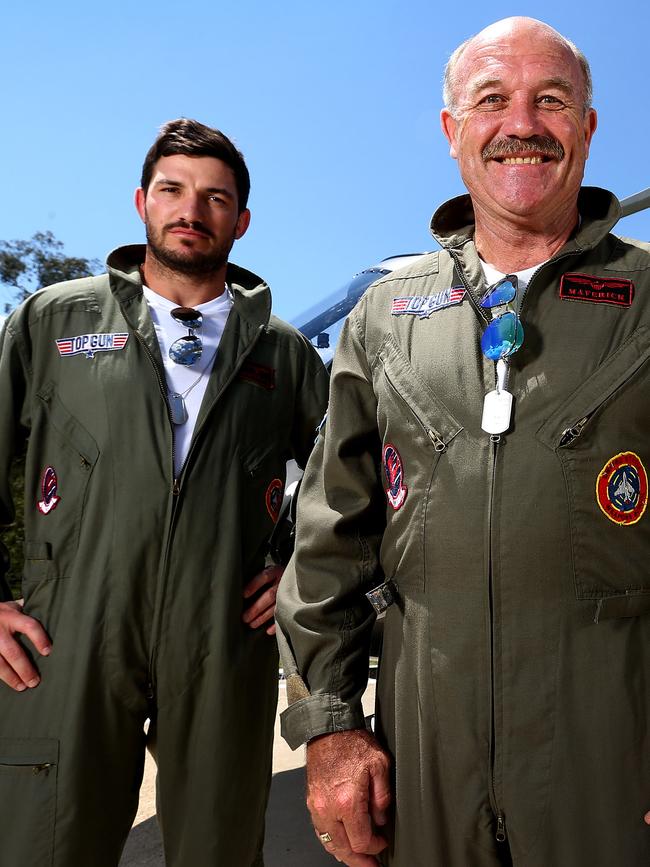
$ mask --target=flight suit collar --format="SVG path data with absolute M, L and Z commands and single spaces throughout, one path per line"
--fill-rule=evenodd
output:
M 574 251 L 579 252 L 591 249 L 599 243 L 621 218 L 621 207 L 617 198 L 611 192 L 595 187 L 582 187 L 578 197 L 578 208 L 581 219 L 579 228 L 556 255 Z M 431 233 L 441 246 L 449 250 L 461 248 L 473 239 L 475 224 L 474 212 L 470 196 L 466 194 L 446 202 L 435 211 L 430 224 Z
M 218 356 L 210 377 L 197 422 L 197 429 L 213 405 L 230 382 L 268 324 L 271 312 L 271 294 L 268 286 L 257 274 L 228 262 L 226 279 L 233 293 L 233 307 L 220 342 Z M 118 248 L 110 253 L 107 259 L 108 272 L 112 293 L 117 299 L 130 326 L 146 344 L 162 374 L 163 368 L 159 345 L 142 287 L 141 268 L 145 257 L 146 245 L 130 245 Z

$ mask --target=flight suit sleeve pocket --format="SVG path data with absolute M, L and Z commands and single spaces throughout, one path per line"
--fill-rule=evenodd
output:
M 52 388 L 47 386 L 38 392 L 28 450 L 25 477 L 25 535 L 26 539 L 24 577 L 26 581 L 70 575 L 77 551 L 79 536 L 89 485 L 100 454 L 99 448 L 92 435 L 66 407 Z
M 427 538 L 432 529 L 444 525 L 447 519 L 442 473 L 449 468 L 453 439 L 464 429 L 446 406 L 432 391 L 389 334 L 384 341 L 373 372 L 374 386 L 377 397 L 377 423 L 382 442 L 381 471 L 386 500 L 386 527 L 382 539 L 380 556 L 383 574 L 393 576 L 400 587 L 423 590 L 426 582 L 435 581 L 435 574 L 429 574 L 426 565 Z
M 59 743 L 56 739 L 10 739 L 0 738 L 0 803 L 2 807 L 2 863 L 14 865 L 27 864 L 31 867 L 51 867 L 53 861 Z
M 38 396 L 49 406 L 49 420 L 51 424 L 79 455 L 91 465 L 95 463 L 99 455 L 99 450 L 93 438 L 66 408 L 57 397 L 46 391 Z

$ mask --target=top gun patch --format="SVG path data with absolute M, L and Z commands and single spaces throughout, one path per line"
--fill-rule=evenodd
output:
M 73 356 L 82 354 L 89 358 L 93 358 L 96 352 L 123 350 L 128 340 L 129 333 L 96 333 L 82 335 L 66 338 L 56 339 L 56 345 L 60 356 Z
M 414 315 L 420 318 L 427 318 L 434 312 L 462 302 L 465 294 L 465 288 L 461 286 L 454 286 L 432 295 L 424 296 L 412 296 L 400 297 L 393 299 L 391 307 L 391 314 L 395 316 L 407 314 Z
M 570 300 L 600 303 L 623 307 L 631 307 L 634 295 L 634 284 L 630 280 L 619 278 L 608 278 L 576 273 L 572 274 L 568 273 L 562 276 L 560 284 L 559 297 L 564 300 Z

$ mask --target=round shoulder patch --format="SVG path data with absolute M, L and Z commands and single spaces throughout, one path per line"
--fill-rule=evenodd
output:
M 596 483 L 596 496 L 599 507 L 610 520 L 619 525 L 627 525 L 637 523 L 646 510 L 648 495 L 648 480 L 645 468 L 638 455 L 630 451 L 617 454 L 608 461 L 599 474 Z

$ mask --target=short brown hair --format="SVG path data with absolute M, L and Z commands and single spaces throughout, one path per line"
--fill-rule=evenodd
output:
M 161 128 L 158 136 L 146 155 L 143 165 L 141 179 L 141 187 L 146 193 L 152 177 L 155 164 L 162 157 L 180 154 L 191 156 L 209 156 L 220 160 L 230 167 L 234 173 L 238 196 L 238 208 L 239 214 L 246 209 L 250 190 L 250 176 L 242 154 L 227 136 L 217 129 L 209 127 L 193 119 L 181 118 L 165 123 Z

